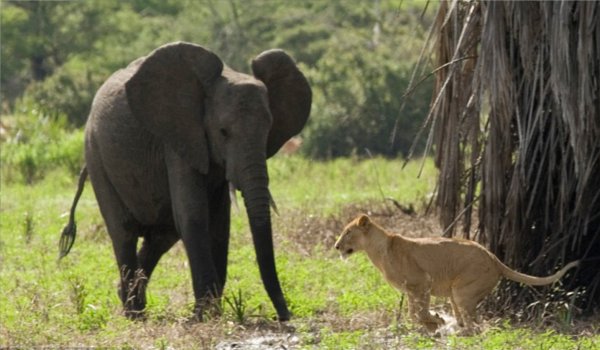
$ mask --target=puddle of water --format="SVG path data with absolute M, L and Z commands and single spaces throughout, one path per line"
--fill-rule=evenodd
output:
M 437 314 L 445 321 L 444 325 L 438 328 L 435 332 L 436 336 L 445 336 L 458 334 L 460 328 L 454 316 L 443 311 L 438 311 Z
M 217 350 L 258 350 L 291 349 L 298 345 L 300 341 L 296 335 L 268 335 L 264 336 L 253 337 L 245 340 L 225 341 L 219 343 L 216 347 Z

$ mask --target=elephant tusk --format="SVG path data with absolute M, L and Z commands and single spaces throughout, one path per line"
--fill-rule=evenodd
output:
M 269 193 L 269 202 L 271 207 L 277 216 L 279 216 L 279 214 L 277 206 L 270 192 Z
M 230 200 L 233 205 L 236 214 L 239 213 L 240 210 L 238 205 L 237 198 L 236 188 L 234 184 L 230 182 L 229 183 L 229 192 Z

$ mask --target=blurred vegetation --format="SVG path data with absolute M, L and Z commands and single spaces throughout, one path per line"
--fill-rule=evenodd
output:
M 24 180 L 33 181 L 57 160 L 51 159 L 49 148 L 76 147 L 81 134 L 95 91 L 112 72 L 165 43 L 180 40 L 197 43 L 214 50 L 229 66 L 248 73 L 250 59 L 264 50 L 275 47 L 283 48 L 295 57 L 313 87 L 314 100 L 311 119 L 304 131 L 303 153 L 321 159 L 365 153 L 367 148 L 371 153 L 391 157 L 405 155 L 429 106 L 430 85 L 425 84 L 415 92 L 402 110 L 403 98 L 434 10 L 423 11 L 428 3 L 422 1 L 380 0 L 365 1 L 353 0 L 264 1 L 218 0 L 104 0 L 95 1 L 3 1 L 1 5 L 1 74 L 0 89 L 2 104 L 2 155 L 3 167 L 14 165 Z M 392 132 L 397 124 L 396 136 L 392 141 Z M 70 154 L 68 163 L 74 161 Z
M 72 174 L 76 174 L 84 163 L 83 154 L 83 129 L 69 130 L 65 117 L 50 118 L 41 111 L 31 107 L 27 107 L 15 111 L 13 129 L 18 132 L 2 142 L 2 146 L 0 154 L 0 164 L 2 164 L 2 179 L 6 182 L 20 182 L 31 184 L 40 179 L 49 171 L 58 168 L 65 168 Z

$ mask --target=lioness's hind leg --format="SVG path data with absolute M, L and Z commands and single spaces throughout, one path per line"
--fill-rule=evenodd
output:
M 458 325 L 461 327 L 464 327 L 464 321 L 461 313 L 458 306 L 454 300 L 454 297 L 452 296 L 450 297 L 453 313 Z
M 430 299 L 430 295 L 428 290 L 422 291 L 409 291 L 409 311 L 411 309 L 419 323 L 423 324 L 429 331 L 435 331 L 439 325 L 444 324 L 444 320 L 436 314 L 437 315 L 432 315 L 429 310 Z M 410 307 L 411 303 L 413 307 Z
M 468 288 L 464 288 L 460 289 L 453 289 L 452 294 L 452 298 L 461 316 L 463 325 L 466 329 L 469 335 L 474 329 L 474 327 L 477 322 L 476 308 L 478 303 L 481 299 L 480 293 L 473 293 L 473 291 Z
M 462 325 L 468 330 L 473 330 L 476 323 L 477 323 L 477 319 L 476 310 L 477 302 L 473 302 L 468 300 L 460 300 L 462 301 L 457 301 L 457 305 L 462 318 Z
M 409 315 L 411 319 L 414 323 L 418 322 L 417 309 L 414 298 L 409 293 L 408 296 L 408 309 Z
M 471 332 L 474 330 L 474 326 L 478 321 L 476 313 L 476 308 L 479 302 L 493 290 L 498 281 L 498 277 L 493 275 L 480 275 L 478 279 L 472 280 L 466 283 L 455 284 L 452 288 L 452 298 L 462 316 L 463 322 L 467 332 Z

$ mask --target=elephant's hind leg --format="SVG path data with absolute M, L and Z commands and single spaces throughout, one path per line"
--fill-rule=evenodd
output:
M 112 244 L 120 274 L 119 295 L 124 307 L 126 316 L 130 318 L 138 318 L 142 315 L 142 311 L 145 307 L 145 300 L 144 289 L 140 288 L 145 282 L 145 278 L 140 271 L 136 251 L 138 238 L 137 234 L 140 226 L 126 208 L 113 186 L 107 177 L 102 166 L 88 159 L 87 163 L 88 171 L 101 213 L 104 219 Z
M 133 231 L 128 227 L 116 224 L 110 219 L 105 219 L 108 230 L 112 240 L 112 243 L 120 274 L 119 295 L 124 307 L 126 317 L 134 319 L 143 317 L 143 312 L 146 303 L 145 296 L 145 286 L 147 282 L 147 277 L 140 268 L 136 253 L 138 237 L 130 232 Z
M 141 247 L 138 253 L 139 266 L 148 280 L 163 254 L 167 252 L 179 239 L 179 235 L 175 229 L 175 228 L 156 227 L 151 229 L 145 236 Z
M 137 258 L 139 263 L 138 278 L 139 276 L 137 293 L 140 295 L 145 295 L 146 289 L 151 276 L 162 255 L 168 251 L 179 239 L 179 236 L 175 228 L 155 227 L 149 230 L 145 236 L 141 247 L 137 255 Z

